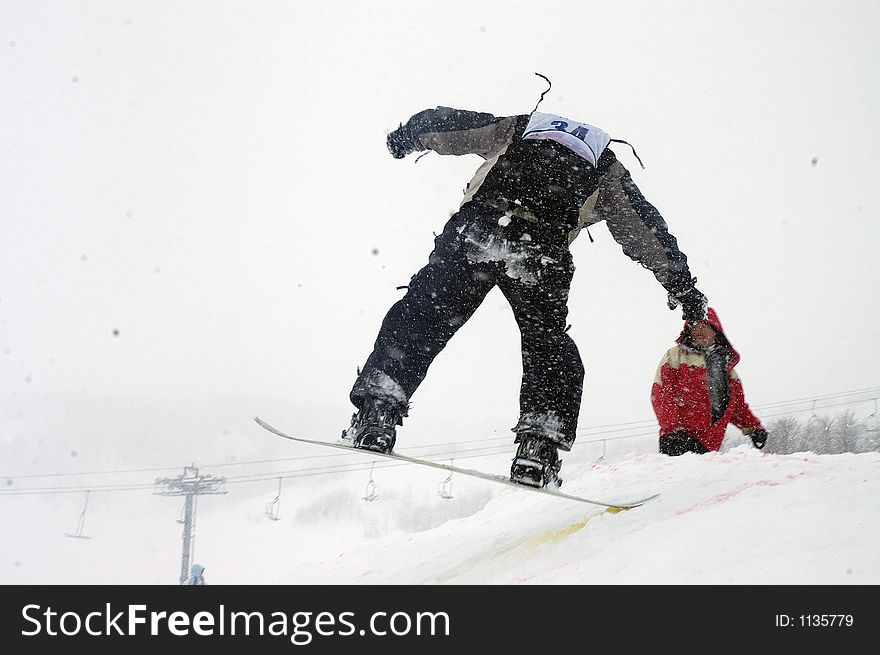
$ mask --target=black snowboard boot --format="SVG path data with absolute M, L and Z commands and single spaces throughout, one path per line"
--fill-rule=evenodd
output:
M 402 424 L 402 417 L 405 413 L 398 407 L 391 403 L 365 395 L 360 400 L 360 408 L 352 417 L 351 426 L 342 432 L 342 439 L 351 443 L 353 447 L 385 453 L 390 453 L 395 445 L 396 437 L 396 426 Z
M 512 464 L 510 478 L 512 482 L 540 488 L 549 486 L 558 488 L 562 483 L 559 473 L 561 466 L 561 462 L 558 457 L 557 444 L 550 440 L 544 435 L 526 432 L 518 433 L 514 442 L 520 443 Z

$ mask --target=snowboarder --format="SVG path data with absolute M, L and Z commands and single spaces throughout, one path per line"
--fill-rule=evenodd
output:
M 412 278 L 405 296 L 391 307 L 384 319 L 373 349 L 354 384 L 349 397 L 357 410 L 343 436 L 355 446 L 389 453 L 395 444 L 397 426 L 408 413 L 409 402 L 435 357 L 497 284 L 510 304 L 521 333 L 523 375 L 520 396 L 520 417 L 513 430 L 518 448 L 511 469 L 511 480 L 533 486 L 560 485 L 558 450 L 568 451 L 573 445 L 581 400 L 584 369 L 576 346 L 567 333 L 567 303 L 574 267 L 568 246 L 581 230 L 603 219 L 626 255 L 651 271 L 668 293 L 669 308 L 682 307 L 684 320 L 702 320 L 707 302 L 692 278 L 686 259 L 657 209 L 644 198 L 626 169 L 608 147 L 612 137 L 596 127 L 553 114 L 535 112 L 507 117 L 445 107 L 420 111 L 388 135 L 386 145 L 395 159 L 426 149 L 445 155 L 478 154 L 485 160 L 467 186 L 462 204 L 436 239 L 428 264 Z
M 659 451 L 674 456 L 690 452 L 701 454 L 719 450 L 730 422 L 750 438 L 756 448 L 763 449 L 768 433 L 746 403 L 740 378 L 734 368 L 741 358 L 725 335 L 716 312 L 710 307 L 705 321 L 687 321 L 674 347 L 666 352 L 657 370 L 651 393 L 651 401 L 660 426 Z

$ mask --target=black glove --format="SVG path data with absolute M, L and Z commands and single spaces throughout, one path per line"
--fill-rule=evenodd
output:
M 411 131 L 401 124 L 398 128 L 389 134 L 387 138 L 387 148 L 394 158 L 399 159 L 403 158 L 408 154 L 416 150 Z
M 768 433 L 764 428 L 758 428 L 753 431 L 750 436 L 754 445 L 758 449 L 763 449 L 767 441 Z
M 668 307 L 673 310 L 680 305 L 682 308 L 682 319 L 689 322 L 694 322 L 704 320 L 706 316 L 707 300 L 705 296 L 694 286 L 690 286 L 687 290 L 675 294 L 670 292 L 668 296 Z M 692 280 L 695 284 L 696 279 Z

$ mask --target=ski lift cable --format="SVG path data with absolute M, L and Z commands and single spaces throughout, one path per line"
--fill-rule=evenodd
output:
M 348 473 L 366 470 L 370 467 L 366 465 L 353 465 L 349 468 L 344 470 L 326 470 L 300 469 L 284 473 L 283 476 L 286 479 L 343 473 Z M 243 484 L 268 480 L 278 476 L 277 472 L 270 476 L 266 476 L 258 478 L 231 480 L 227 479 L 227 484 Z M 407 462 L 393 462 L 379 463 L 376 468 L 391 468 L 411 465 Z M 470 455 L 458 458 L 461 459 L 476 458 L 495 455 L 508 454 L 511 452 L 507 448 L 504 452 L 492 453 L 481 455 Z
M 300 469 L 283 473 L 283 478 L 288 479 L 355 472 L 369 469 L 368 465 L 352 465 L 345 469 L 336 468 L 332 470 Z M 227 479 L 227 484 L 244 484 L 264 481 L 278 476 L 277 472 L 270 475 L 263 474 L 259 476 L 246 479 Z M 511 452 L 509 448 L 492 453 L 474 454 L 457 457 L 459 459 L 468 459 L 502 455 L 509 456 Z M 380 463 L 375 468 L 391 468 L 410 465 L 406 462 L 392 462 Z M 645 432 L 642 436 L 653 435 L 657 432 Z M 603 440 L 596 441 L 583 443 L 597 443 Z
M 91 475 L 102 475 L 131 473 L 154 472 L 172 471 L 179 470 L 180 466 L 174 467 L 143 468 L 131 469 L 105 470 L 78 472 L 63 472 L 19 475 L 15 476 L 0 476 L 0 479 L 25 479 L 51 477 L 67 477 Z
M 811 419 L 816 418 L 815 409 L 821 410 L 839 407 L 843 407 L 861 404 L 868 402 L 875 399 L 864 399 L 866 400 L 844 402 L 825 405 L 814 409 L 813 407 L 797 410 L 793 410 L 771 414 L 764 414 L 761 418 L 770 418 L 807 412 L 811 412 Z
M 578 436 L 588 436 L 592 432 L 602 430 L 604 434 L 615 432 L 623 432 L 647 427 L 656 423 L 656 419 L 645 419 L 636 421 L 590 426 L 582 428 L 577 431 Z M 811 400 L 821 400 L 871 392 L 875 390 L 880 391 L 880 387 L 874 387 L 855 390 L 789 400 L 752 406 L 756 409 L 781 405 L 795 404 Z M 408 449 L 412 451 L 435 447 L 447 447 L 452 445 L 478 443 L 504 440 L 508 440 L 509 436 L 502 436 L 488 438 L 431 444 L 414 445 Z M 294 461 L 304 459 L 339 457 L 347 457 L 348 453 L 305 456 L 291 458 L 222 464 L 216 466 L 242 465 L 260 463 L 271 463 L 283 461 Z M 642 433 L 630 436 L 643 436 Z
M 349 464 L 324 467 L 314 467 L 281 472 L 256 473 L 251 475 L 227 478 L 227 484 L 243 484 L 274 479 L 285 479 L 354 472 L 367 469 L 366 465 Z M 155 484 L 133 484 L 126 485 L 51 487 L 8 490 L 0 490 L 0 496 L 48 495 L 53 494 L 76 493 L 84 491 L 102 492 L 131 491 L 154 489 Z M 631 435 L 624 435 L 592 440 L 578 440 L 573 447 L 610 441 L 650 436 L 656 435 L 656 431 L 652 430 Z M 500 450 L 460 456 L 459 459 L 468 459 L 510 454 L 509 448 L 505 446 Z M 863 400 L 831 404 L 818 409 L 846 406 L 867 402 L 869 400 Z M 766 415 L 762 418 L 770 418 L 800 413 L 810 410 L 804 409 Z M 391 462 L 380 464 L 379 468 L 406 466 L 406 463 Z M 491 447 L 470 450 L 491 450 Z
M 84 491 L 105 492 L 146 490 L 154 488 L 154 484 L 128 483 L 105 485 L 83 485 L 56 487 L 39 487 L 23 489 L 0 489 L 0 496 L 12 496 L 75 493 Z M 176 470 L 180 467 L 154 467 L 150 468 L 115 469 L 94 471 L 35 474 L 12 476 L 0 476 L 10 482 L 15 480 L 72 476 L 99 475 Z M 756 409 L 769 407 L 778 408 L 813 400 L 810 410 L 814 414 L 817 402 L 878 391 L 880 387 L 870 387 L 861 389 L 801 398 L 762 405 L 753 405 Z M 238 465 L 317 459 L 338 456 L 351 456 L 347 452 L 337 455 L 317 455 L 234 463 Z M 600 426 L 591 426 L 578 431 L 579 436 L 598 436 L 589 432 L 604 428 L 621 428 L 628 425 L 652 424 L 654 420 L 646 420 Z M 493 442 L 510 438 L 505 436 L 474 440 L 413 446 L 411 450 L 462 444 Z M 575 445 L 586 443 L 596 443 L 607 440 L 636 438 L 653 434 L 653 431 L 592 440 L 579 439 Z M 230 482 L 243 482 L 277 477 L 277 473 L 258 473 L 231 479 Z M 284 472 L 287 477 L 305 472 L 316 474 L 332 473 L 331 467 L 316 467 Z M 864 403 L 872 399 L 875 403 L 875 417 L 877 398 L 870 398 L 822 405 L 819 410 Z M 491 450 L 503 446 L 498 444 L 471 449 L 460 450 L 455 453 Z M 802 409 L 775 413 L 763 416 L 769 418 L 800 413 L 808 410 Z M 467 455 L 461 458 L 490 456 L 508 452 L 505 446 L 503 451 L 482 453 L 477 455 Z M 337 469 L 358 470 L 355 465 L 339 465 Z M 433 453 L 427 456 L 441 457 L 447 453 Z M 626 429 L 617 429 L 613 432 L 627 431 Z M 607 429 L 603 435 L 613 431 Z
M 264 472 L 228 478 L 227 484 L 241 484 L 249 482 L 259 482 L 272 479 L 305 477 L 354 472 L 367 469 L 366 465 L 349 464 L 321 467 L 313 467 L 277 472 Z M 74 493 L 87 490 L 87 487 L 49 487 L 32 489 L 19 489 L 12 491 L 0 490 L 0 496 L 49 494 L 54 493 Z M 509 447 L 505 446 L 488 446 L 453 453 L 460 459 L 468 459 L 509 454 Z M 634 434 L 588 440 L 580 439 L 574 443 L 575 447 L 589 444 L 651 436 L 656 434 L 655 429 Z M 152 489 L 153 485 L 111 485 L 104 487 L 91 487 L 95 491 L 123 491 Z M 783 412 L 766 415 L 763 418 L 771 418 L 799 413 L 808 410 L 796 410 L 791 412 Z M 391 462 L 380 464 L 380 468 L 405 465 L 405 463 Z M 840 407 L 855 404 L 853 401 L 833 404 L 826 407 Z M 435 453 L 430 456 L 440 458 L 451 453 Z M 461 452 L 481 451 L 476 454 L 462 455 Z
M 871 387 L 854 390 L 806 397 L 754 405 L 752 406 L 756 409 L 760 409 L 773 408 L 780 405 L 789 405 L 807 402 L 816 400 L 817 401 L 860 394 L 871 393 L 880 391 L 880 387 Z M 578 430 L 578 434 L 584 433 L 591 430 L 598 430 L 606 428 L 621 428 L 625 426 L 634 426 L 657 423 L 655 419 L 643 419 L 645 420 L 585 427 Z M 853 401 L 856 402 L 865 402 L 863 401 Z
M 226 482 L 236 482 L 248 479 L 266 479 L 266 475 L 276 476 L 280 474 L 288 474 L 306 471 L 319 471 L 331 473 L 337 470 L 343 472 L 350 470 L 361 470 L 357 464 L 348 463 L 348 464 L 331 465 L 318 467 L 306 467 L 284 471 L 268 472 L 266 471 L 227 477 Z M 460 457 L 461 459 L 496 455 L 510 452 L 510 448 L 505 444 L 502 450 L 498 450 L 501 446 L 488 447 L 453 451 L 442 453 L 434 453 L 427 456 L 437 459 L 444 459 L 451 455 L 458 456 L 462 453 L 471 453 L 474 451 L 486 451 L 490 450 L 493 452 L 483 452 Z M 399 465 L 399 463 L 394 463 L 394 465 Z
M 475 457 L 496 454 L 496 452 L 507 452 L 509 448 L 508 444 L 500 444 L 496 445 L 467 449 L 459 449 L 420 455 L 420 457 L 441 459 L 445 459 L 451 456 L 457 456 L 461 453 L 478 453 L 481 451 L 496 451 L 473 455 Z M 324 466 L 310 467 L 305 467 L 298 469 L 291 469 L 287 471 L 280 471 L 277 473 L 285 473 L 306 470 L 318 470 L 343 469 L 357 464 L 349 463 L 343 463 L 341 464 L 329 464 Z M 225 477 L 227 481 L 236 480 L 257 476 L 265 476 L 271 472 L 266 471 L 262 471 L 254 473 L 245 473 L 238 475 Z M 363 456 L 363 452 L 354 452 L 353 455 Z
M 752 405 L 756 409 L 774 409 L 782 406 L 793 405 L 812 401 L 815 403 L 821 401 L 834 399 L 862 394 L 872 393 L 880 391 L 880 387 L 873 387 L 843 392 L 837 392 L 835 393 L 761 404 Z M 657 423 L 655 419 L 646 419 L 641 421 L 635 421 L 626 423 L 610 424 L 599 426 L 589 426 L 578 430 L 578 435 L 585 434 L 589 431 L 598 430 L 605 428 L 617 428 L 613 430 L 604 430 L 605 433 L 626 431 L 625 426 L 638 426 Z M 845 404 L 855 404 L 867 401 L 866 400 L 855 400 Z M 832 407 L 841 405 L 828 405 Z M 630 429 L 639 429 L 634 427 Z
M 780 405 L 796 404 L 801 402 L 831 398 L 875 391 L 880 391 L 880 386 L 856 390 L 769 403 L 761 405 L 753 405 L 757 409 Z M 615 428 L 615 431 L 626 431 L 626 426 L 635 426 L 628 429 L 639 429 L 638 426 L 646 427 L 657 422 L 654 418 L 642 420 L 584 427 L 577 431 L 579 435 L 602 429 L 605 433 L 612 432 L 606 428 Z M 321 455 L 302 456 L 290 458 L 264 460 L 218 464 L 209 466 L 226 466 L 301 460 L 308 459 L 338 457 L 347 457 L 348 453 Z M 431 444 L 413 445 L 408 450 L 418 450 L 435 447 L 446 447 L 453 445 L 477 443 L 501 440 L 508 440 L 509 436 L 504 436 Z
M 322 467 L 312 467 L 279 472 L 266 472 L 227 478 L 227 484 L 241 484 L 251 482 L 260 482 L 272 479 L 307 477 L 322 475 L 348 473 L 366 469 L 367 465 L 346 464 Z M 505 444 L 504 446 L 486 447 L 452 453 L 460 459 L 466 459 L 488 457 L 511 454 L 509 447 Z M 69 487 L 67 488 L 51 488 L 20 490 L 9 492 L 0 491 L 0 495 L 33 495 L 45 493 L 73 493 L 84 489 L 80 487 Z M 130 485 L 128 486 L 109 486 L 97 489 L 106 491 L 146 489 L 152 489 L 155 485 Z M 406 466 L 406 462 L 388 462 L 379 464 L 379 468 Z M 464 455 L 460 453 L 473 451 L 490 451 Z M 432 455 L 440 458 L 451 453 L 439 453 Z M 377 462 L 372 462 L 370 467 L 375 468 Z M 643 435 L 653 434 L 653 432 L 647 432 Z
M 133 484 L 131 485 L 85 486 L 63 487 L 39 487 L 22 489 L 4 490 L 0 490 L 0 497 L 7 496 L 32 495 L 75 493 L 79 493 L 84 491 L 99 492 L 132 491 L 154 489 L 156 484 Z
M 58 472 L 20 475 L 0 475 L 0 480 L 16 480 L 57 477 L 71 477 L 93 475 L 107 475 L 131 473 L 172 471 L 179 471 L 179 466 L 96 470 L 80 472 Z M 880 392 L 880 385 L 854 390 L 799 398 L 756 405 L 752 405 L 756 409 L 767 409 L 781 406 L 836 398 L 868 393 Z M 216 468 L 230 466 L 249 465 L 351 456 L 347 453 L 301 456 L 286 458 L 269 459 L 222 463 L 206 465 L 201 468 Z M 626 426 L 647 426 L 655 423 L 655 419 L 645 419 L 637 421 L 582 427 L 576 434 L 586 436 L 595 431 L 604 430 L 603 434 L 611 432 L 609 428 L 624 432 Z M 434 447 L 447 447 L 453 445 L 480 443 L 509 439 L 508 435 L 488 438 L 443 443 L 415 445 L 409 449 L 413 451 Z M 128 489 L 134 489 L 143 485 L 126 485 L 119 483 L 111 488 Z M 84 490 L 89 487 L 81 486 L 67 489 Z M 859 400 L 842 404 L 854 404 L 867 401 Z M 836 404 L 826 407 L 836 407 L 842 405 Z M 9 493 L 0 489 L 0 494 Z M 97 491 L 101 488 L 93 486 Z M 109 485 L 103 489 L 111 489 Z
M 631 429 L 635 430 L 655 424 L 657 419 L 644 419 L 636 421 L 608 424 L 585 427 L 578 430 L 577 434 L 587 436 L 592 432 L 602 430 L 604 434 L 614 432 L 623 432 Z M 781 405 L 795 404 L 811 400 L 821 400 L 852 395 L 862 393 L 867 393 L 875 390 L 880 391 L 880 387 L 869 388 L 782 401 L 760 405 L 753 405 L 756 409 Z M 508 436 L 486 438 L 434 444 L 413 445 L 408 449 L 412 451 L 435 447 L 447 447 L 451 445 L 478 443 L 505 440 L 509 440 Z M 233 464 L 240 465 L 252 463 L 272 463 L 278 461 L 292 461 L 302 459 L 329 457 L 347 457 L 348 453 L 291 458 L 286 458 L 282 460 L 266 460 L 259 462 L 239 462 Z M 429 456 L 439 455 L 443 453 L 427 455 Z M 631 436 L 642 436 L 639 434 Z
M 806 397 L 775 402 L 766 403 L 754 406 L 757 408 L 770 408 L 779 405 L 787 405 L 803 403 L 813 401 L 819 401 L 827 399 L 834 399 L 842 397 L 880 392 L 880 387 L 871 387 L 862 389 Z
M 285 479 L 355 472 L 369 469 L 368 465 L 350 465 L 346 468 L 334 467 L 330 470 L 312 469 L 298 469 L 281 473 Z M 268 480 L 279 475 L 277 471 L 271 474 L 255 474 L 251 477 L 227 478 L 227 484 L 243 484 Z M 457 456 L 458 459 L 468 459 L 504 455 L 509 457 L 511 450 L 506 447 L 495 452 Z M 378 463 L 377 468 L 390 468 L 410 465 L 406 462 L 392 462 Z M 598 440 L 591 442 L 576 442 L 575 447 L 580 443 L 599 443 L 605 440 Z M 655 430 L 637 436 L 647 436 L 656 434 Z M 625 437 L 617 437 L 616 439 L 627 438 Z M 369 466 L 376 466 L 375 462 Z
M 352 453 L 330 453 L 332 454 L 320 455 L 296 456 L 296 457 L 255 460 L 207 465 L 202 466 L 203 469 L 208 468 L 251 465 L 258 464 L 305 460 L 310 459 L 325 459 L 346 457 L 350 457 Z M 451 445 L 466 444 L 502 440 L 509 440 L 510 436 L 503 436 L 444 443 L 415 445 L 409 447 L 408 449 L 413 451 L 436 447 L 447 447 Z
M 263 481 L 270 479 L 305 477 L 338 473 L 357 472 L 368 467 L 355 464 L 346 464 L 322 467 L 312 467 L 279 472 L 263 472 L 227 478 L 227 484 L 236 484 Z M 87 487 L 67 487 L 57 488 L 42 488 L 8 491 L 0 490 L 0 496 L 9 495 L 34 495 L 56 493 L 74 493 L 87 490 Z M 482 451 L 475 454 L 460 455 L 463 451 L 454 452 L 460 459 L 467 459 L 509 454 L 509 448 L 505 445 L 501 446 L 468 449 L 468 451 Z M 604 442 L 650 436 L 656 435 L 655 429 L 634 434 L 590 440 L 578 439 L 573 447 Z M 120 491 L 152 489 L 154 485 L 133 485 L 123 486 L 112 485 L 104 487 L 91 487 L 95 491 Z M 786 412 L 782 412 L 766 415 L 762 418 L 771 418 L 809 411 L 805 409 Z M 830 404 L 822 408 L 847 406 L 868 401 L 864 400 Z M 406 465 L 402 463 L 381 463 L 380 468 Z M 441 458 L 449 453 L 437 453 L 432 455 Z
M 652 430 L 629 435 L 622 435 L 611 437 L 589 440 L 577 439 L 572 447 L 576 447 L 580 445 L 587 444 L 603 443 L 609 441 L 613 441 L 649 436 L 658 436 L 658 431 L 656 427 Z
M 856 405 L 877 400 L 872 398 L 824 405 L 816 407 L 815 403 L 809 408 L 766 414 L 762 414 L 761 418 L 765 419 L 807 412 L 811 412 L 811 419 L 816 418 L 815 409 L 819 410 Z M 642 432 L 630 435 L 625 435 L 600 439 L 590 440 L 578 439 L 572 447 L 576 447 L 580 444 L 592 443 L 633 438 L 655 434 L 657 434 L 656 429 L 649 432 Z
M 577 430 L 577 436 L 595 436 L 601 434 L 611 434 L 636 430 L 640 430 L 657 424 L 656 418 L 651 421 L 647 421 L 643 424 L 626 428 L 608 429 L 604 430 L 587 432 L 586 430 Z
M 753 409 L 777 409 L 783 406 L 799 404 L 812 401 L 811 411 L 815 410 L 818 402 L 880 391 L 880 387 L 875 387 L 810 397 L 757 405 L 753 405 Z M 631 425 L 635 426 L 639 425 L 656 424 L 655 418 L 649 420 L 618 424 L 610 424 L 606 427 L 619 429 L 605 430 L 603 434 L 627 431 L 628 428 L 617 428 L 618 426 Z M 836 404 L 821 405 L 818 409 L 865 403 L 872 399 L 859 399 Z M 586 435 L 586 431 L 599 428 L 603 426 L 593 426 L 576 431 L 579 436 Z M 767 417 L 784 415 L 788 413 L 796 413 L 808 410 L 795 410 L 769 415 Z M 634 427 L 629 429 L 639 429 Z
M 349 464 L 323 467 L 313 467 L 281 472 L 257 473 L 245 476 L 240 476 L 226 479 L 228 484 L 237 484 L 283 478 L 309 477 L 319 475 L 354 472 L 367 469 L 364 465 Z M 89 490 L 97 492 L 129 491 L 153 489 L 155 485 L 133 484 L 131 485 L 111 485 L 96 487 L 75 486 L 67 487 L 49 487 L 26 489 L 0 490 L 0 496 L 40 495 L 66 493 L 76 493 Z M 505 446 L 495 446 L 495 451 L 491 446 L 468 450 L 491 451 L 467 455 L 456 453 L 460 459 L 467 459 L 509 454 L 509 449 Z M 650 436 L 657 434 L 654 430 L 634 434 L 590 440 L 579 439 L 574 445 L 575 447 L 594 443 Z M 769 414 L 762 418 L 769 418 L 784 416 L 809 411 L 805 409 Z M 866 402 L 867 400 L 833 403 L 819 409 L 846 406 Z M 405 463 L 391 463 L 380 464 L 380 468 L 405 465 Z M 444 454 L 435 454 L 440 457 Z

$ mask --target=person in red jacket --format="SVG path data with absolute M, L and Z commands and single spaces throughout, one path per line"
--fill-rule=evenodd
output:
M 705 321 L 687 321 L 674 347 L 666 352 L 657 370 L 651 393 L 651 401 L 660 426 L 659 449 L 661 453 L 673 456 L 691 452 L 700 454 L 719 450 L 727 427 L 731 423 L 752 439 L 756 448 L 763 449 L 768 435 L 760 421 L 751 411 L 745 399 L 741 381 L 734 368 L 741 358 L 725 335 L 716 312 L 709 307 Z

